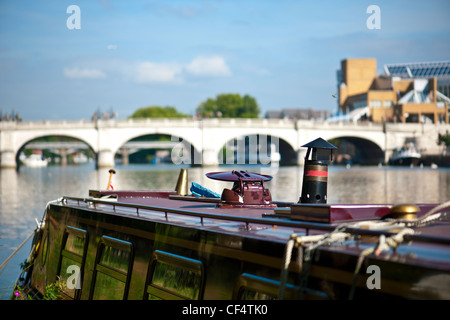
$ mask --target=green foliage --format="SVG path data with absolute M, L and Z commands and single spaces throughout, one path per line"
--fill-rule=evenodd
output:
M 45 289 L 44 293 L 43 300 L 58 300 L 62 298 L 61 294 L 60 293 L 66 286 L 65 282 L 61 279 L 59 279 L 54 283 L 52 283 L 46 286 Z
M 209 98 L 198 106 L 197 110 L 197 115 L 203 117 L 213 117 L 236 118 L 257 118 L 260 112 L 259 106 L 254 98 L 248 95 L 242 96 L 238 94 L 220 94 L 215 99 Z
M 147 107 L 144 107 L 137 110 L 128 118 L 184 118 L 188 115 L 178 112 L 175 107 L 167 106 L 164 107 L 160 106 L 151 106 Z
M 449 145 L 450 147 L 450 136 L 448 133 L 444 135 L 439 134 L 438 140 L 438 144 L 443 144 L 448 147 Z
M 66 288 L 66 284 L 64 279 L 58 278 L 59 279 L 55 282 L 45 286 L 43 295 L 41 300 L 58 300 L 62 299 L 61 291 L 62 291 Z M 16 285 L 13 294 L 13 299 L 28 300 L 34 300 L 35 298 L 31 294 L 27 294 L 24 289 Z

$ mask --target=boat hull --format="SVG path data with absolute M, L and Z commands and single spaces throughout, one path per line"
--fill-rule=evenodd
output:
M 186 217 L 178 213 L 168 213 L 163 210 L 146 210 L 141 206 L 137 212 L 134 205 L 125 205 L 122 211 L 114 204 L 99 204 L 80 201 L 74 204 L 54 203 L 49 205 L 46 216 L 45 225 L 34 241 L 40 247 L 34 254 L 33 265 L 22 277 L 18 285 L 24 293 L 38 299 L 42 297 L 47 285 L 62 278 L 68 285 L 61 294 L 64 299 L 98 300 L 189 299 L 199 300 L 260 299 L 280 299 L 280 287 L 283 291 L 281 299 L 366 299 L 381 298 L 450 299 L 450 270 L 448 261 L 430 264 L 411 255 L 398 252 L 393 255 L 368 256 L 355 278 L 355 272 L 361 253 L 361 247 L 374 246 L 373 239 L 367 239 L 355 245 L 341 244 L 320 247 L 309 253 L 310 257 L 300 264 L 296 258 L 302 251 L 293 251 L 285 286 L 282 277 L 285 258 L 286 243 L 292 231 L 301 232 L 299 228 L 283 228 L 274 224 L 248 224 L 242 221 L 228 220 L 224 223 L 202 215 Z M 368 271 L 370 266 L 376 266 L 381 270 L 380 289 L 369 288 L 372 274 Z
M 413 157 L 406 157 L 402 158 L 396 158 L 389 161 L 389 164 L 395 166 L 416 166 L 420 165 L 421 161 L 421 158 Z

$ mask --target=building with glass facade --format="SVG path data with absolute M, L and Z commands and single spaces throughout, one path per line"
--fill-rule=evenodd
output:
M 397 77 L 405 79 L 419 79 L 423 78 L 427 79 L 432 78 L 437 78 L 437 91 L 450 98 L 450 61 L 442 61 L 440 62 L 432 62 L 414 63 L 392 64 L 385 65 L 384 69 L 387 76 Z
M 342 113 L 362 115 L 375 122 L 408 122 L 425 123 L 429 122 L 436 123 L 448 123 L 448 106 L 450 102 L 448 95 L 450 91 L 450 62 L 441 62 L 388 65 L 384 66 L 385 75 L 377 75 L 377 59 L 369 58 L 367 59 L 346 59 L 341 62 L 341 68 L 338 72 L 338 97 L 339 111 Z

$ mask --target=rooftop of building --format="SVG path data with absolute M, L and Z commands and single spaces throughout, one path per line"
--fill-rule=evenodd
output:
M 403 78 L 430 78 L 435 77 L 439 80 L 440 79 L 450 79 L 450 61 L 439 61 L 435 62 L 429 62 L 409 63 L 387 64 L 383 67 L 387 76 L 395 76 Z

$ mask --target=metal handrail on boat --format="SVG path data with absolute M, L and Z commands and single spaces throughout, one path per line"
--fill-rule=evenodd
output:
M 143 210 L 164 212 L 167 219 L 169 213 L 201 218 L 201 225 L 205 219 L 221 220 L 237 222 L 243 222 L 246 226 L 246 230 L 249 230 L 249 224 L 256 224 L 305 229 L 307 235 L 310 230 L 317 230 L 329 232 L 333 232 L 339 227 L 341 231 L 360 236 L 379 236 L 383 235 L 387 237 L 397 234 L 386 230 L 375 230 L 356 228 L 349 225 L 341 224 L 330 224 L 292 220 L 288 218 L 271 217 L 261 218 L 248 217 L 189 211 L 185 210 L 147 205 L 118 202 L 114 202 L 96 199 L 64 196 L 60 201 L 68 200 L 77 201 L 79 206 L 80 201 L 87 203 L 99 204 L 112 206 L 115 212 L 117 206 L 136 209 L 137 216 L 139 216 L 139 209 Z M 450 238 L 446 238 L 437 236 L 420 234 L 411 234 L 405 235 L 405 241 L 416 241 L 446 245 L 450 245 Z

